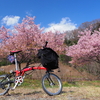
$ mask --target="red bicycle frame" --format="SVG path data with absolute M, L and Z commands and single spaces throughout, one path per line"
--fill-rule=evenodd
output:
M 20 71 L 18 70 L 15 71 L 17 77 L 18 76 L 20 75 L 23 76 L 25 72 L 32 70 L 47 70 L 47 68 L 41 66 L 35 67 L 34 66 L 32 67 L 26 68 Z

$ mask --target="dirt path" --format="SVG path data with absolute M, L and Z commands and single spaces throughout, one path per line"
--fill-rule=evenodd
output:
M 53 96 L 49 96 L 41 89 L 37 89 L 21 88 L 16 88 L 16 90 L 12 91 L 9 92 L 9 95 L 1 96 L 0 95 L 0 100 L 100 100 L 100 87 L 88 86 L 86 87 L 64 87 L 62 93 L 59 95 Z

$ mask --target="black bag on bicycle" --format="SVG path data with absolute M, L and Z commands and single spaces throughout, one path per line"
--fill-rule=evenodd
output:
M 58 67 L 58 57 L 59 57 L 57 53 L 53 50 L 50 48 L 45 48 L 43 49 L 39 49 L 38 52 L 37 56 L 40 60 L 41 58 L 41 62 L 44 67 L 45 67 L 49 70 L 57 69 Z

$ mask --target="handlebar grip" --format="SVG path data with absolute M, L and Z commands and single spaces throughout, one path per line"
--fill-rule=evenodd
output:
M 45 46 L 42 48 L 46 48 L 46 47 L 48 43 L 48 41 L 46 41 Z

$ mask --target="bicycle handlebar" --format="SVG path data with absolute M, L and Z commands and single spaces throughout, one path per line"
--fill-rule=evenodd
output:
M 43 46 L 43 48 L 47 48 L 46 47 L 48 43 L 48 41 L 45 42 L 45 46 Z

